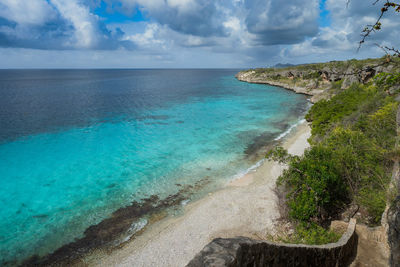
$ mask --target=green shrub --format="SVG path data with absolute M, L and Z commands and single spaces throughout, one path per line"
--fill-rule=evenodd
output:
M 332 82 L 331 87 L 334 91 L 336 91 L 340 90 L 342 86 L 343 80 L 339 80 L 339 81 Z
M 323 220 L 325 214 L 328 216 L 336 211 L 337 207 L 347 200 L 348 191 L 346 186 L 339 174 L 338 165 L 333 152 L 329 149 L 321 145 L 317 145 L 306 151 L 303 157 L 295 157 L 289 158 L 289 168 L 283 172 L 278 181 L 280 184 L 284 184 L 289 190 L 288 197 L 289 214 L 293 219 L 303 221 L 308 221 L 312 219 Z M 286 154 L 281 152 L 282 156 Z
M 288 163 L 293 157 L 293 156 L 289 154 L 287 150 L 282 147 L 278 146 L 268 151 L 268 152 L 265 157 L 274 161 L 276 161 L 280 163 Z
M 311 147 L 301 157 L 289 155 L 284 149 L 278 148 L 268 154 L 269 158 L 287 163 L 288 167 L 278 179 L 278 183 L 285 186 L 288 191 L 287 202 L 290 217 L 295 221 L 303 223 L 322 222 L 331 218 L 344 209 L 349 202 L 355 202 L 366 212 L 369 223 L 374 224 L 378 223 L 385 208 L 393 163 L 392 159 L 400 157 L 400 150 L 395 148 L 397 135 L 396 116 L 398 105 L 393 95 L 388 94 L 387 88 L 400 83 L 400 74 L 384 74 L 374 78 L 375 84 L 370 83 L 365 85 L 354 84 L 349 88 L 340 92 L 329 100 L 321 100 L 312 107 L 306 116 L 307 121 L 311 121 L 312 134 Z M 309 232 L 303 230 L 298 233 L 304 232 L 311 236 L 319 231 Z M 340 83 L 333 83 L 333 87 L 339 88 Z
M 304 244 L 308 244 L 312 245 L 314 244 L 318 245 L 337 242 L 340 239 L 341 235 L 333 231 L 324 228 L 315 223 L 299 223 L 296 227 L 294 235 L 289 239 L 283 241 L 287 243 Z
M 380 73 L 374 77 L 374 80 L 377 86 L 381 87 L 383 90 L 387 90 L 393 86 L 398 85 L 400 84 L 400 73 Z
M 379 145 L 383 148 L 387 150 L 392 150 L 395 144 L 396 130 L 396 114 L 398 106 L 397 102 L 392 101 L 388 103 L 382 107 L 372 114 L 368 115 L 367 120 L 367 128 L 366 130 L 370 138 L 374 138 Z
M 374 95 L 375 91 L 369 90 L 363 86 L 357 84 L 353 84 L 350 88 L 335 96 L 330 100 L 322 100 L 313 105 L 306 117 L 307 121 L 312 121 L 312 135 L 315 136 L 319 135 L 324 136 L 328 130 L 332 129 L 336 122 L 339 122 L 340 120 L 356 111 L 361 104 L 367 99 Z
M 303 79 L 316 79 L 321 78 L 322 81 L 321 74 L 321 73 L 317 71 L 312 71 L 310 72 L 309 72 L 303 75 Z
M 386 189 L 367 188 L 363 188 L 359 193 L 357 196 L 357 199 L 361 206 L 363 207 L 367 210 L 368 214 L 371 218 L 370 224 L 379 224 L 386 206 Z
M 384 162 L 386 161 L 384 151 L 375 143 L 373 139 L 369 138 L 362 132 L 338 127 L 333 130 L 330 135 L 322 144 L 328 149 L 332 151 L 338 165 L 339 175 L 343 178 L 351 192 L 353 196 L 358 193 L 360 188 L 367 186 L 375 188 L 382 188 L 386 182 L 386 178 L 384 179 L 381 177 L 386 177 L 386 171 Z

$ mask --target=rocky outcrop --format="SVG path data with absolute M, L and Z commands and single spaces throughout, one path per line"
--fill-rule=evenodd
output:
M 316 94 L 320 92 L 320 90 L 316 89 L 312 89 L 312 84 L 310 84 L 310 87 L 302 87 L 294 85 L 288 84 L 288 83 L 271 80 L 267 80 L 262 78 L 251 78 L 253 77 L 246 78 L 240 73 L 236 76 L 239 80 L 252 83 L 266 84 L 274 86 L 281 87 L 291 90 L 297 93 L 309 95 L 311 96 Z
M 389 62 L 383 59 L 378 59 L 374 60 L 360 61 L 334 62 L 319 64 L 315 64 L 303 65 L 281 69 L 269 68 L 271 69 L 258 69 L 242 71 L 236 75 L 237 79 L 244 82 L 266 84 L 281 87 L 303 94 L 313 96 L 310 102 L 316 102 L 322 98 L 329 98 L 329 96 L 323 93 L 332 87 L 332 83 L 341 81 L 341 89 L 346 89 L 354 83 L 368 83 L 377 73 L 394 71 L 399 69 L 399 65 L 394 62 Z
M 390 257 L 390 265 L 393 266 L 400 266 L 400 196 L 397 196 L 396 200 L 394 202 L 391 206 L 389 210 L 387 215 L 389 228 L 388 231 L 388 240 L 390 247 L 391 254 Z
M 351 68 L 347 69 L 344 73 L 338 73 L 337 76 L 338 79 L 341 80 L 343 79 L 342 85 L 342 89 L 348 88 L 351 84 L 356 83 L 364 83 L 364 84 L 368 82 L 378 73 L 385 71 L 385 68 L 380 68 L 378 72 L 377 71 L 377 70 L 379 66 L 366 66 L 366 67 L 359 69 L 355 68 Z
M 265 84 L 276 86 L 288 89 L 294 91 L 294 92 L 311 96 L 318 94 L 320 91 L 314 83 L 310 82 L 307 86 L 298 86 L 294 84 L 287 82 L 281 81 L 274 78 L 275 76 L 261 75 L 257 75 L 255 71 L 249 71 L 245 72 L 240 72 L 236 74 L 236 78 L 241 81 L 252 83 Z M 292 78 L 296 77 L 301 74 L 296 71 L 294 75 L 291 71 L 287 72 L 281 72 L 277 73 L 275 77 L 283 77 Z
M 348 266 L 355 256 L 357 247 L 357 236 L 355 233 L 356 222 L 353 218 L 348 225 L 347 230 L 338 242 L 324 245 L 308 245 L 280 244 L 263 241 L 259 241 L 244 237 L 228 238 L 227 239 L 219 238 L 215 239 L 204 248 L 201 252 L 197 254 L 193 260 L 189 262 L 188 267 L 221 266 L 239 267 L 242 266 L 255 266 L 253 267 L 263 266 L 330 266 L 334 267 L 339 266 Z

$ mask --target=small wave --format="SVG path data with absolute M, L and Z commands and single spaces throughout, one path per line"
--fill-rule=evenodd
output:
M 256 171 L 256 169 L 262 165 L 265 160 L 266 159 L 262 159 L 247 169 L 243 171 L 241 171 L 232 177 L 231 181 L 233 181 L 240 178 L 249 173 L 252 172 Z
M 144 228 L 147 224 L 148 223 L 147 219 L 143 218 L 142 218 L 137 221 L 133 223 L 132 224 L 128 231 L 130 232 L 128 233 L 134 234 L 138 232 Z
M 262 159 L 247 169 L 242 171 L 240 171 L 235 175 L 231 177 L 233 178 L 229 180 L 232 181 L 233 181 L 238 179 L 242 177 L 251 172 L 257 171 L 255 170 L 262 165 L 265 160 L 266 159 Z M 295 128 L 306 121 L 305 119 L 301 119 L 296 123 L 291 126 L 284 132 L 274 139 L 276 141 L 280 140 L 281 139 L 287 135 Z
M 183 206 L 185 206 L 191 201 L 188 199 L 184 200 L 181 202 L 182 207 Z
M 133 222 L 130 227 L 127 231 L 127 235 L 121 240 L 118 243 L 117 241 L 117 245 L 121 244 L 130 240 L 131 237 L 135 234 L 140 231 L 147 225 L 148 221 L 147 219 L 143 218 L 142 218 L 137 221 Z
M 281 139 L 287 135 L 295 128 L 306 121 L 307 120 L 303 119 L 299 121 L 291 126 L 284 132 L 274 139 L 276 141 L 280 140 Z

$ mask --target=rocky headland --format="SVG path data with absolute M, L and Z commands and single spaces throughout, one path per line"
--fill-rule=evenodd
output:
M 337 61 L 333 61 L 326 63 L 320 63 L 300 65 L 281 68 L 260 68 L 241 71 L 235 76 L 238 80 L 251 83 L 266 84 L 281 87 L 303 94 L 311 96 L 310 101 L 314 103 L 322 99 L 328 99 L 340 90 L 348 88 L 352 83 L 367 83 L 377 74 L 384 72 L 398 72 L 400 69 L 398 59 L 392 59 L 386 58 L 359 60 Z

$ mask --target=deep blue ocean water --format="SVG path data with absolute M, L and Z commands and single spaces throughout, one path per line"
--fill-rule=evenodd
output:
M 306 97 L 283 89 L 264 85 L 243 83 L 236 80 L 234 75 L 238 70 L 1 70 L 0 75 L 0 206 L 0 262 L 25 258 L 34 254 L 43 255 L 81 236 L 86 228 L 101 221 L 119 208 L 154 194 L 164 197 L 179 190 L 177 184 L 190 185 L 206 177 L 212 177 L 212 188 L 217 188 L 239 173 L 243 172 L 255 163 L 247 157 L 261 137 L 276 138 L 302 118 L 307 106 Z

